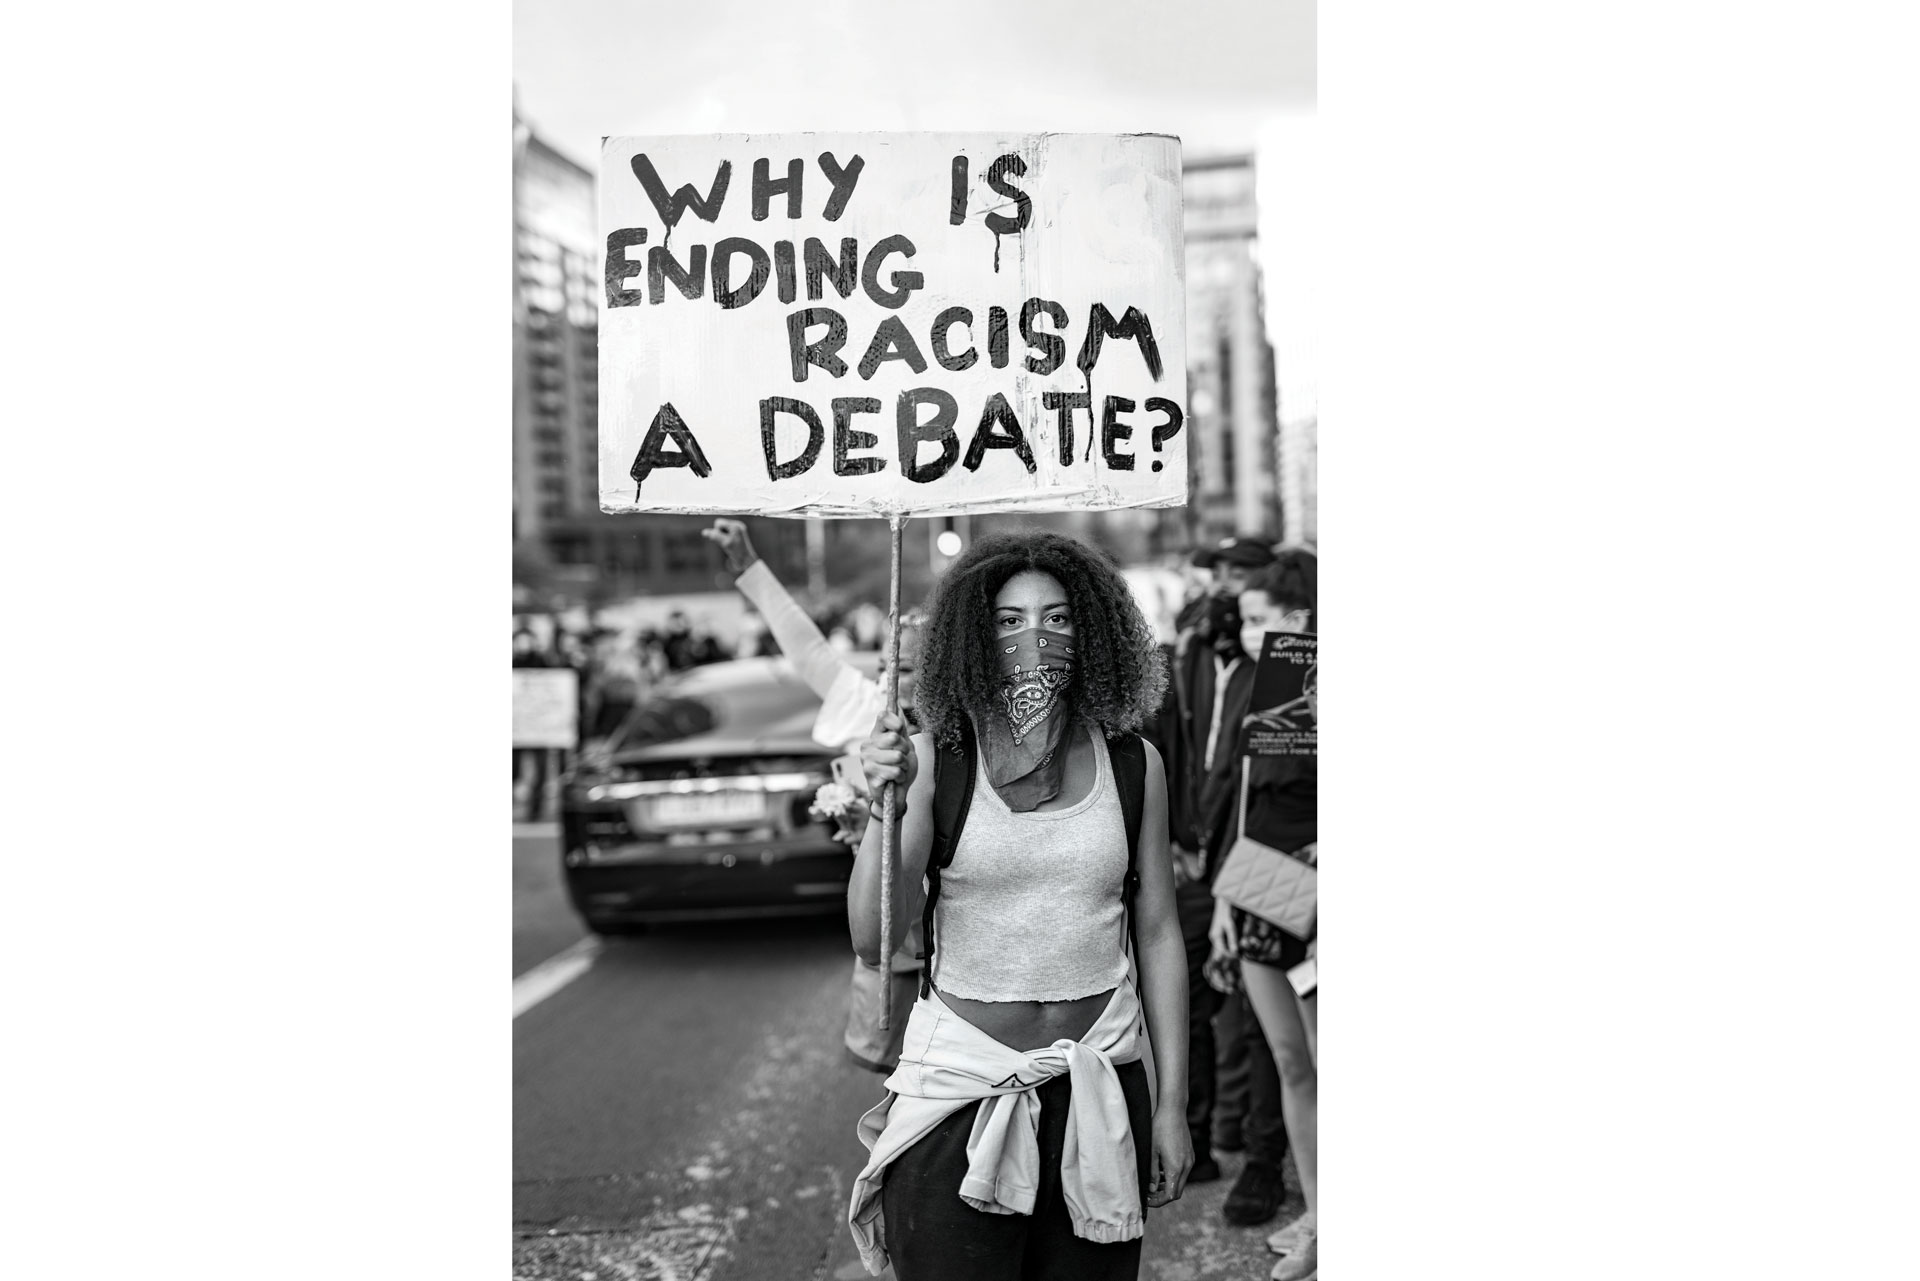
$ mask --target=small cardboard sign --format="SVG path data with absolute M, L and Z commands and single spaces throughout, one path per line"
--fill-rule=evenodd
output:
M 749 513 L 773 516 L 874 516 L 1181 506 L 1187 499 L 1185 301 L 1179 139 L 1157 135 L 844 133 L 606 138 L 598 194 L 606 306 L 599 326 L 599 498 L 603 512 Z
M 1259 757 L 1282 756 L 1317 757 L 1317 636 L 1313 634 L 1268 632 L 1255 674 L 1248 716 L 1247 755 Z
M 575 749 L 578 745 L 577 700 L 578 674 L 570 668 L 514 668 L 513 673 L 513 746 Z

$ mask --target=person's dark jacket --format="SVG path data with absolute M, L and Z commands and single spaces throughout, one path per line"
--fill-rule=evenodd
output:
M 1205 765 L 1218 671 L 1215 652 L 1208 643 L 1189 630 L 1165 651 L 1170 670 L 1169 693 L 1158 723 L 1168 759 L 1170 833 L 1176 846 L 1204 854 L 1205 875 L 1210 882 L 1232 838 L 1239 776 L 1239 729 L 1250 707 L 1255 663 L 1243 657 L 1230 671 L 1212 769 Z
M 1240 727 L 1251 707 L 1255 663 L 1243 656 L 1225 677 L 1227 682 L 1211 769 L 1204 768 L 1204 756 L 1211 720 L 1216 674 L 1211 664 L 1197 673 L 1197 703 L 1193 727 L 1196 788 L 1194 823 L 1205 859 L 1206 877 L 1211 883 L 1234 837 L 1241 775 Z

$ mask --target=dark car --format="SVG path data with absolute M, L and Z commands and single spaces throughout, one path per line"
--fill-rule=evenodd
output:
M 636 707 L 605 748 L 589 752 L 563 782 L 561 806 L 562 862 L 571 903 L 590 929 L 605 934 L 625 932 L 657 921 L 842 913 L 854 856 L 849 847 L 832 839 L 833 825 L 807 815 L 818 786 L 831 780 L 832 751 L 810 737 L 820 701 L 782 658 L 755 658 L 698 667 L 666 681 Z M 875 655 L 853 655 L 851 661 L 872 675 Z

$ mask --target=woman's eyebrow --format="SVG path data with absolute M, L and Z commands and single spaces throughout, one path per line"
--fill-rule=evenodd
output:
M 1068 602 L 1064 601 L 1049 602 L 1041 608 L 1046 609 L 1063 609 L 1067 607 Z

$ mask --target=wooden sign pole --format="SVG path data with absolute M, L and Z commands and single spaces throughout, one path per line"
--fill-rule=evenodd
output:
M 889 780 L 883 787 L 881 799 L 882 830 L 880 903 L 883 981 L 879 1025 L 881 1032 L 890 1030 L 892 944 L 891 939 L 894 899 L 894 835 L 897 810 L 896 782 Z M 889 515 L 891 557 L 889 583 L 888 641 L 885 684 L 887 712 L 896 717 L 899 711 L 898 673 L 902 543 L 905 518 L 898 513 Z M 910 742 L 905 750 L 913 751 Z

